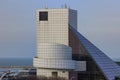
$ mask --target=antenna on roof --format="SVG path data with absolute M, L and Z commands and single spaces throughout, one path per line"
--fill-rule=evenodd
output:
M 48 9 L 48 5 L 46 3 L 45 9 Z
M 63 8 L 63 5 L 61 5 L 61 8 Z
M 67 5 L 65 4 L 64 8 L 67 8 Z
M 68 8 L 70 9 L 70 5 Z

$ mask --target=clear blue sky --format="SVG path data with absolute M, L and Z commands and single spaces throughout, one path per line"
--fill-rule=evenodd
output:
M 78 10 L 78 29 L 81 34 L 82 34 L 110 57 L 113 58 L 120 58 L 120 0 L 0 0 L 0 57 L 34 57 L 36 53 L 36 10 L 40 8 L 45 8 L 43 7 L 47 4 L 49 8 L 60 8 L 62 4 L 63 5 L 66 4 L 71 7 L 70 8 Z

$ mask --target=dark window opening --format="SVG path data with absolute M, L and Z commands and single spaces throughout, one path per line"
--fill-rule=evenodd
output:
M 39 20 L 42 21 L 48 21 L 48 12 L 39 12 Z
M 62 73 L 65 73 L 65 71 L 62 71 Z
M 58 75 L 58 73 L 56 72 L 52 72 L 52 76 L 54 77 L 57 77 Z

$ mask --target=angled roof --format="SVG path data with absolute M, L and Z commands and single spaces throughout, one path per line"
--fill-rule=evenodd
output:
M 111 59 L 100 50 L 88 40 L 77 31 L 77 30 L 70 26 L 71 31 L 75 34 L 81 43 L 81 45 L 82 43 L 84 47 L 95 62 L 103 73 L 105 77 L 109 80 L 114 80 L 115 76 L 120 76 L 120 66 L 119 66 Z

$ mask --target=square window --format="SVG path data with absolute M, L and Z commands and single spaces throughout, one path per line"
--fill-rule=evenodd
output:
M 42 21 L 48 21 L 48 12 L 43 11 L 45 12 L 39 12 L 39 20 Z

